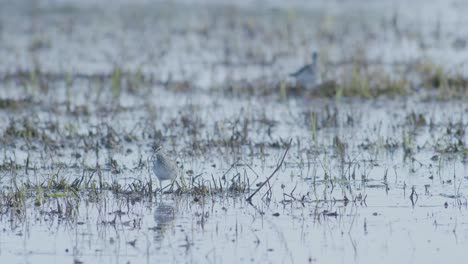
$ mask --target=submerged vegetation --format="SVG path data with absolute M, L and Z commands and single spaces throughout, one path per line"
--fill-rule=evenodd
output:
M 76 3 L 69 6 L 58 6 L 8 7 L 0 24 L 0 109 L 0 231 L 0 262 L 14 262 L 19 255 L 39 263 L 42 257 L 51 255 L 59 262 L 92 263 L 98 259 L 104 263 L 175 262 L 287 262 L 374 263 L 389 254 L 392 263 L 405 262 L 408 255 L 414 256 L 414 262 L 427 262 L 443 255 L 446 262 L 453 252 L 464 252 L 466 245 L 465 227 L 468 151 L 468 89 L 462 63 L 442 64 L 433 47 L 445 48 L 440 53 L 464 49 L 464 42 L 460 39 L 447 46 L 454 36 L 439 26 L 421 29 L 397 9 L 376 17 L 367 5 L 360 11 L 372 16 L 372 21 L 351 15 L 354 5 L 324 10 L 281 7 L 252 9 L 218 4 L 142 3 L 122 8 L 118 5 L 89 7 Z M 149 162 L 153 144 L 163 145 L 181 171 L 175 181 L 159 183 Z M 308 60 L 311 46 L 317 49 L 322 82 L 312 89 L 297 85 L 287 74 Z M 416 51 L 406 52 L 406 46 L 415 47 Z M 19 24 L 17 16 L 27 22 Z
M 188 80 L 178 81 L 170 79 L 158 79 L 152 74 L 144 74 L 141 67 L 134 72 L 123 70 L 121 66 L 115 67 L 113 71 L 108 74 L 96 74 L 90 75 L 78 74 L 62 74 L 42 73 L 40 69 L 35 69 L 30 72 L 26 71 L 12 72 L 0 76 L 0 80 L 7 86 L 17 83 L 22 83 L 28 96 L 17 100 L 6 98 L 0 100 L 0 109 L 16 109 L 26 103 L 30 103 L 35 93 L 38 80 L 44 88 L 39 88 L 43 92 L 59 89 L 66 83 L 66 96 L 70 99 L 72 90 L 80 90 L 72 85 L 82 86 L 84 81 L 87 86 L 94 86 L 95 94 L 99 95 L 103 92 L 102 88 L 109 87 L 113 100 L 118 100 L 123 92 L 134 94 L 148 94 L 150 87 L 159 86 L 173 92 L 217 93 L 221 92 L 229 96 L 241 96 L 250 95 L 283 98 L 291 97 L 314 98 L 324 97 L 328 98 L 357 97 L 371 99 L 381 97 L 396 97 L 421 95 L 428 99 L 446 100 L 451 99 L 467 99 L 468 93 L 468 80 L 459 73 L 452 74 L 444 71 L 442 67 L 426 61 L 422 64 L 415 62 L 407 62 L 404 75 L 395 75 L 393 71 L 398 71 L 398 67 L 387 70 L 380 66 L 368 65 L 364 62 L 355 62 L 350 66 L 346 64 L 336 66 L 330 63 L 323 63 L 337 72 L 333 73 L 329 69 L 326 74 L 340 76 L 335 78 L 327 78 L 312 90 L 294 84 L 293 80 L 284 79 L 273 80 L 266 78 L 229 82 L 225 85 L 217 85 L 208 90 L 199 87 L 196 83 L 192 83 Z

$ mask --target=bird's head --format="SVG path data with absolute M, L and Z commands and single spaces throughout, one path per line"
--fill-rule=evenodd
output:
M 315 51 L 313 51 L 311 55 L 312 61 L 313 63 L 316 62 L 316 61 L 318 57 L 318 53 Z
M 155 154 L 161 151 L 162 150 L 162 146 L 158 144 L 154 143 L 152 146 L 153 153 L 155 153 Z

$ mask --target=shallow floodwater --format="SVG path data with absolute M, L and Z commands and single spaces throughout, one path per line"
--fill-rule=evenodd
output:
M 404 0 L 379 3 L 373 1 L 293 3 L 286 4 L 281 1 L 225 3 L 215 2 L 130 2 L 54 1 L 35 3 L 19 1 L 11 5 L 3 3 L 0 12 L 0 181 L 0 263 L 308 263 L 449 263 L 462 261 L 468 244 L 468 144 L 468 104 L 466 99 L 439 100 L 430 89 L 416 87 L 418 92 L 407 96 L 368 98 L 278 96 L 279 91 L 265 95 L 237 93 L 227 86 L 263 80 L 273 83 L 287 79 L 287 74 L 308 60 L 311 45 L 327 58 L 329 63 L 328 77 L 343 74 L 339 65 L 357 53 L 366 60 L 377 63 L 397 77 L 400 73 L 399 65 L 416 60 L 430 60 L 443 65 L 459 65 L 455 70 L 464 75 L 464 28 L 467 5 L 461 1 L 437 1 L 430 5 L 415 1 L 418 16 L 408 11 Z M 147 163 L 154 143 L 162 145 L 181 168 L 183 176 L 171 190 L 162 191 Z M 346 43 L 351 44 L 353 55 L 348 56 Z M 278 171 L 262 186 L 277 167 Z M 365 42 L 365 51 L 358 49 Z

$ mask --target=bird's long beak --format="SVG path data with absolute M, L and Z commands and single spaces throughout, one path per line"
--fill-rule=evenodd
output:
M 154 146 L 153 144 L 152 150 L 153 148 L 153 153 L 155 153 L 159 152 L 162 148 L 161 146 L 157 146 L 156 143 Z

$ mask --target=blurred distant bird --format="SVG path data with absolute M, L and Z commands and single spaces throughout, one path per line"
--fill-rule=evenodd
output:
M 305 88 L 310 89 L 314 88 L 315 87 L 319 84 L 320 84 L 320 75 L 317 62 L 317 56 L 318 58 L 317 52 L 314 51 L 312 54 L 311 58 L 312 58 L 311 64 L 308 64 L 304 66 L 297 71 L 289 75 L 296 79 L 296 84 Z
M 151 161 L 153 166 L 153 172 L 157 177 L 159 181 L 161 187 L 161 182 L 165 180 L 171 180 L 171 181 L 176 179 L 179 172 L 179 169 L 174 161 L 168 157 L 167 153 L 163 149 L 161 146 L 154 146 L 153 149 L 154 153 L 151 157 Z

